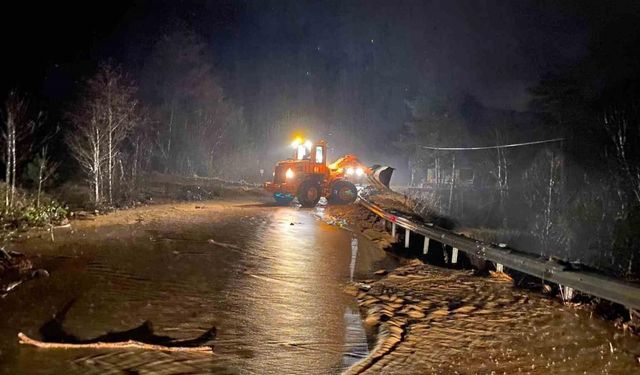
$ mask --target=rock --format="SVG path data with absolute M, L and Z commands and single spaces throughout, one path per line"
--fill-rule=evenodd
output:
M 387 270 L 383 269 L 381 269 L 376 271 L 375 270 L 374 275 L 386 275 L 388 273 Z
M 31 277 L 36 278 L 46 278 L 50 276 L 50 275 L 48 271 L 44 269 L 37 269 L 33 271 L 32 270 Z

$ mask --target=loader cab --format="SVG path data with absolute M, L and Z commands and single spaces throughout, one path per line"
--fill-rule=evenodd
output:
M 311 159 L 314 163 L 326 165 L 326 142 L 324 141 L 319 141 L 317 144 L 313 145 L 313 147 L 311 153 Z
M 318 164 L 322 164 L 326 165 L 326 142 L 321 140 L 315 144 L 309 141 L 302 142 L 297 140 L 292 143 L 294 150 L 293 156 L 293 160 L 307 160 L 313 163 Z

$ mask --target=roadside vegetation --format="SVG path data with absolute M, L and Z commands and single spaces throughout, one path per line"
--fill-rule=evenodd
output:
M 396 147 L 407 157 L 410 176 L 408 194 L 420 204 L 416 211 L 435 211 L 457 219 L 461 225 L 490 235 L 521 250 L 583 264 L 632 280 L 640 280 L 640 226 L 638 222 L 640 205 L 640 76 L 626 64 L 638 54 L 629 55 L 638 38 L 620 39 L 613 35 L 627 35 L 628 23 L 612 21 L 607 32 L 593 34 L 588 53 L 580 60 L 547 76 L 531 88 L 532 99 L 527 110 L 521 112 L 487 108 L 471 95 L 418 95 L 406 103 L 411 116 L 396 140 Z
M 163 199 L 203 200 L 228 195 L 231 189 L 240 194 L 255 187 L 249 181 L 256 181 L 262 176 L 256 165 L 256 138 L 249 132 L 241 110 L 225 96 L 203 40 L 185 27 L 180 26 L 157 38 L 145 68 L 133 77 L 112 61 L 105 61 L 75 87 L 75 99 L 48 115 L 43 109 L 46 105 L 17 90 L 5 94 L 1 113 L 1 165 L 4 181 L 0 186 L 0 223 L 3 236 L 23 228 L 61 224 L 75 211 L 102 212 Z

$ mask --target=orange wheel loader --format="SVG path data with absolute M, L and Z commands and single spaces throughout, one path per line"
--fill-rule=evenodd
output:
M 277 203 L 285 205 L 290 203 L 295 197 L 303 207 L 314 207 L 322 197 L 326 197 L 330 204 L 348 204 L 356 201 L 358 192 L 356 186 L 368 179 L 377 184 L 381 184 L 388 187 L 393 169 L 389 167 L 382 167 L 370 168 L 364 165 L 353 155 L 345 155 L 328 166 L 326 161 L 327 147 L 325 140 L 314 143 L 298 139 L 292 143 L 294 154 L 292 158 L 280 161 L 276 164 L 273 176 L 273 181 L 264 183 L 265 189 L 272 192 Z

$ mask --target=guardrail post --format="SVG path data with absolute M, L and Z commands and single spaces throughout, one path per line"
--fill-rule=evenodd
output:
M 409 248 L 410 240 L 410 233 L 411 233 L 409 229 L 407 228 L 405 228 L 405 237 L 404 246 L 405 248 Z
M 392 222 L 392 232 L 391 234 L 394 239 L 396 238 L 396 223 L 394 222 Z
M 428 254 L 428 251 L 430 239 L 429 237 L 425 236 L 424 239 L 423 249 L 423 253 L 424 255 Z
M 452 264 L 456 264 L 458 259 L 458 249 L 454 247 L 452 250 L 452 255 L 451 262 Z
M 558 284 L 560 289 L 562 301 L 570 301 L 573 299 L 574 295 L 574 289 L 565 285 L 562 285 Z
M 496 263 L 496 272 L 504 272 L 504 268 L 502 264 L 498 263 Z

